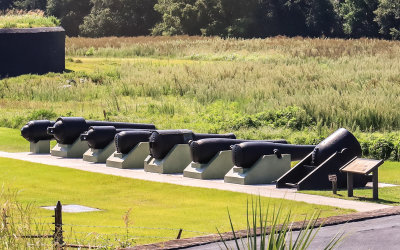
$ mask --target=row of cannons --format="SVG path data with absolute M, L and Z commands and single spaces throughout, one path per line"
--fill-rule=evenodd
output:
M 328 189 L 332 186 L 328 179 L 328 175 L 337 174 L 337 184 L 339 188 L 346 187 L 346 177 L 339 169 L 353 159 L 362 155 L 359 142 L 350 132 L 343 128 L 339 129 L 317 145 L 293 145 L 284 140 L 238 140 L 234 134 L 203 134 L 195 133 L 189 130 L 157 130 L 153 124 L 142 124 L 98 121 L 88 121 L 82 118 L 74 117 L 61 117 L 55 121 L 41 120 L 30 121 L 21 130 L 21 135 L 30 142 L 30 149 L 32 153 L 50 153 L 54 156 L 70 158 L 82 158 L 86 161 L 97 163 L 106 163 L 107 166 L 116 168 L 143 169 L 148 172 L 168 174 L 181 173 L 186 177 L 201 179 L 222 179 L 226 182 L 240 184 L 263 184 L 276 183 L 277 188 L 318 189 Z M 354 187 L 363 187 L 370 180 L 370 176 L 355 176 Z M 50 142 L 54 138 L 58 144 L 50 150 Z M 299 161 L 292 169 L 291 161 Z

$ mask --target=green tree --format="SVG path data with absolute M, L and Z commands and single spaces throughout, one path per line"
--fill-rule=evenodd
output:
M 322 35 L 329 36 L 335 33 L 337 20 L 336 20 L 333 6 L 330 0 L 262 0 L 257 16 L 258 22 L 262 28 L 262 33 L 266 36 L 277 35 L 298 36 L 296 35 L 309 36 L 320 36 Z
M 0 10 L 4 10 L 12 8 L 13 2 L 13 0 L 0 0 Z
M 89 15 L 85 17 L 82 25 L 80 25 L 81 34 L 87 36 L 95 37 L 106 36 L 128 36 L 147 35 L 150 33 L 150 29 L 160 20 L 159 15 L 154 9 L 155 0 L 90 0 L 93 6 Z
M 90 13 L 91 5 L 90 0 L 48 0 L 47 9 L 47 14 L 59 18 L 61 22 L 61 26 L 65 28 L 67 36 L 79 36 L 79 25 L 81 25 L 83 21 L 84 17 Z
M 339 4 L 338 11 L 340 16 L 342 20 L 343 28 L 344 33 L 348 36 L 357 38 L 362 37 L 375 37 L 379 36 L 377 23 L 374 20 L 375 16 L 374 11 L 377 9 L 379 0 L 345 0 Z
M 19 9 L 28 10 L 33 10 L 37 9 L 45 11 L 46 9 L 47 4 L 47 0 L 16 0 L 18 1 L 14 1 L 14 6 Z
M 162 16 L 162 20 L 153 29 L 152 33 L 158 35 L 175 35 L 179 34 L 198 35 L 208 35 L 249 37 L 254 36 L 254 27 L 255 21 L 254 14 L 257 7 L 258 0 L 158 0 L 155 8 Z
M 400 40 L 400 0 L 381 0 L 377 9 L 375 12 L 376 16 L 375 20 L 379 27 L 379 33 L 383 35 L 386 38 L 390 38 Z

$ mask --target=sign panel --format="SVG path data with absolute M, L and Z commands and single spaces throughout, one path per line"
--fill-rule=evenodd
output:
M 334 175 L 328 175 L 328 177 L 329 181 L 333 182 L 337 181 L 337 175 L 333 174 Z
M 362 174 L 366 175 L 368 174 L 383 164 L 383 160 L 366 159 L 360 158 L 356 158 L 356 159 L 345 166 L 340 171 L 347 172 L 358 174 Z

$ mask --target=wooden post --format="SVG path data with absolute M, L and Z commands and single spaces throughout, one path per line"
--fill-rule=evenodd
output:
M 378 168 L 376 168 L 373 172 L 372 178 L 373 180 L 373 198 L 374 200 L 378 200 L 379 199 L 378 196 Z
M 181 237 L 181 236 L 183 229 L 180 229 L 178 235 L 176 239 L 180 239 Z
M 60 201 L 58 201 L 55 210 L 54 208 L 55 214 L 55 223 L 54 241 L 54 245 L 56 249 L 62 249 L 63 247 L 64 242 L 63 239 L 62 220 L 62 206 Z
M 335 194 L 336 196 L 337 192 L 337 181 L 332 181 L 332 186 L 333 194 Z
M 348 193 L 348 197 L 353 197 L 353 173 L 348 172 L 347 175 L 347 183 Z

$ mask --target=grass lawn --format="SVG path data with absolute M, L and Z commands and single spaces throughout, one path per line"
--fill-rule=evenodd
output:
M 63 222 L 67 225 L 63 228 L 68 232 L 72 230 L 68 224 L 79 225 L 115 226 L 124 227 L 123 215 L 131 208 L 132 227 L 169 228 L 183 228 L 183 238 L 203 234 L 199 233 L 187 232 L 186 230 L 215 233 L 217 227 L 222 231 L 229 231 L 229 223 L 227 215 L 227 207 L 229 209 L 237 228 L 245 228 L 246 200 L 252 197 L 245 194 L 209 189 L 188 187 L 137 180 L 82 171 L 3 158 L 0 158 L 0 179 L 4 187 L 11 190 L 18 190 L 17 199 L 24 204 L 33 203 L 39 217 L 49 217 L 43 222 L 52 222 L 51 212 L 37 207 L 55 205 L 59 199 L 63 204 L 76 204 L 99 208 L 102 212 L 96 212 L 72 214 L 63 213 Z M 341 209 L 279 199 L 262 198 L 263 203 L 277 206 L 281 204 L 285 209 L 291 209 L 295 220 L 303 219 L 305 214 L 309 215 L 316 210 L 321 210 L 323 217 L 351 212 L 351 210 Z M 150 237 L 163 237 L 172 238 L 177 236 L 178 230 L 160 230 L 140 228 L 130 230 L 130 234 L 137 236 Z M 126 230 L 117 228 L 97 228 L 73 227 L 73 231 L 77 231 L 81 234 L 90 232 L 114 234 L 124 234 Z M 162 241 L 167 239 L 153 238 L 139 238 L 136 243 L 144 243 Z
M 20 134 L 20 130 L 17 129 L 3 128 L 0 127 L 0 151 L 11 152 L 25 152 L 29 151 L 29 142 L 24 139 Z M 56 143 L 56 141 L 51 141 L 51 146 L 54 146 Z

